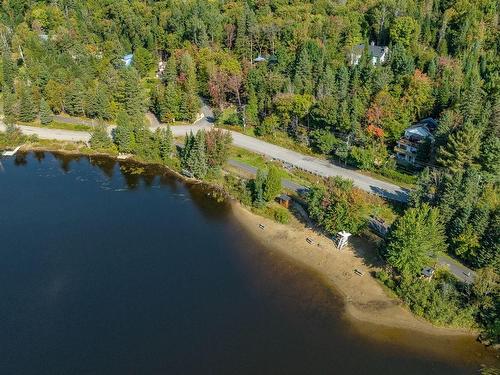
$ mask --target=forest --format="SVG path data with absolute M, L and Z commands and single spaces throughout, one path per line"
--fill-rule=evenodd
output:
M 124 0 L 3 0 L 0 10 L 1 82 L 2 105 L 5 123 L 49 123 L 55 113 L 126 124 L 126 128 L 144 129 L 144 113 L 149 110 L 163 123 L 192 122 L 201 106 L 200 97 L 207 99 L 216 113 L 217 123 L 277 143 L 305 149 L 317 155 L 401 182 L 415 183 L 408 209 L 394 222 L 383 251 L 392 269 L 379 276 L 416 310 L 439 317 L 444 315 L 438 305 L 454 306 L 447 312 L 471 326 L 478 321 L 497 342 L 500 329 L 498 287 L 500 260 L 500 216 L 498 187 L 500 172 L 500 60 L 499 3 L 494 0 L 350 0 L 168 0 L 154 1 Z M 431 254 L 445 251 L 479 272 L 484 283 L 472 290 L 451 284 L 445 275 L 419 289 L 412 282 Z M 350 188 L 340 181 L 330 181 L 325 188 L 314 190 L 309 199 L 311 216 L 324 226 L 334 228 L 340 212 L 345 212 L 354 231 L 362 227 L 353 205 L 349 206 Z M 406 131 L 426 118 L 431 125 L 423 127 L 427 134 L 416 142 Z M 203 175 L 207 167 L 186 156 L 183 163 L 194 163 Z M 170 136 L 158 133 L 152 142 L 159 145 Z M 130 140 L 125 133 L 121 148 L 126 151 Z M 191 139 L 193 146 L 206 141 Z M 400 155 L 410 155 L 410 159 L 398 160 Z M 171 152 L 170 140 L 163 147 Z M 124 57 L 133 55 L 130 65 Z M 411 147 L 401 154 L 400 147 Z

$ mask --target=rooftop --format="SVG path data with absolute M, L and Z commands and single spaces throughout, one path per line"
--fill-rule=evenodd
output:
M 383 56 L 388 51 L 388 47 L 386 46 L 378 46 L 373 43 L 371 43 L 368 47 L 370 55 L 374 57 L 379 58 Z M 365 49 L 365 44 L 358 44 L 352 48 L 352 52 L 357 55 L 362 55 Z
M 127 54 L 129 55 L 125 55 L 122 59 L 122 60 L 125 64 L 127 66 L 131 65 L 133 58 L 133 54 Z
M 430 267 L 424 267 L 421 272 L 422 275 L 426 277 L 432 277 L 434 273 L 434 269 Z
M 266 58 L 260 55 L 258 57 L 254 59 L 254 62 L 259 63 L 257 62 L 262 62 L 266 61 Z
M 291 197 L 285 194 L 281 194 L 279 197 L 279 200 L 284 201 L 291 201 Z

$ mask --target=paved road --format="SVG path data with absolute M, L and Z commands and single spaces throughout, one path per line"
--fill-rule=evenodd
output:
M 469 284 L 473 283 L 475 279 L 475 272 L 447 255 L 445 254 L 437 256 L 438 263 L 448 268 L 449 271 L 462 282 Z
M 292 165 L 295 167 L 323 177 L 328 177 L 339 176 L 345 178 L 351 179 L 356 187 L 366 191 L 395 201 L 406 202 L 408 198 L 408 191 L 396 185 L 367 176 L 353 170 L 335 165 L 326 160 L 303 155 L 297 152 L 236 132 L 232 132 L 233 144 L 239 147 Z M 26 134 L 37 134 L 40 138 L 53 139 L 67 141 L 82 141 L 87 142 L 90 138 L 89 133 L 65 130 L 51 129 L 24 126 L 20 126 L 21 130 Z M 195 132 L 201 129 L 206 129 L 213 126 L 213 115 L 211 110 L 208 105 L 204 104 L 202 108 L 203 117 L 191 125 L 171 127 L 174 136 L 182 136 L 192 131 Z M 148 114 L 152 130 L 165 125 L 159 124 L 152 114 Z M 108 130 L 112 131 L 113 126 L 110 126 Z M 1 123 L 0 130 L 2 130 Z
M 240 133 L 232 132 L 233 138 L 233 143 L 237 146 L 290 164 L 295 167 L 323 177 L 329 177 L 338 176 L 352 180 L 355 186 L 366 191 L 395 201 L 406 202 L 408 198 L 408 191 L 396 185 L 367 176 L 353 170 L 337 166 L 326 160 L 303 155 L 294 151 L 286 149 Z
M 362 174 L 354 170 L 337 166 L 326 160 L 308 156 L 299 153 L 237 132 L 231 131 L 233 139 L 233 144 L 241 148 L 273 158 L 292 165 L 297 168 L 316 174 L 322 177 L 329 177 L 338 176 L 352 180 L 355 186 L 363 190 L 395 201 L 404 202 L 408 201 L 408 190 L 400 187 L 394 184 L 379 180 Z M 171 127 L 175 135 L 181 135 L 187 131 L 195 130 L 209 127 L 213 125 L 213 114 L 209 106 L 204 104 L 202 108 L 204 118 L 196 123 L 196 128 L 180 126 L 175 126 Z
M 47 128 L 26 126 L 22 125 L 18 125 L 18 127 L 24 134 L 29 135 L 36 135 L 42 139 L 51 139 L 63 141 L 82 142 L 88 142 L 90 139 L 90 133 L 82 131 L 76 131 L 57 129 L 51 129 Z M 5 125 L 0 120 L 0 131 L 5 131 Z

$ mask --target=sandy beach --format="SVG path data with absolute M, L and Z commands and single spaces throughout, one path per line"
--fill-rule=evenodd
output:
M 294 218 L 286 226 L 256 215 L 237 203 L 233 203 L 233 213 L 236 219 L 262 244 L 288 256 L 300 264 L 310 269 L 323 279 L 325 283 L 345 298 L 345 315 L 352 320 L 383 326 L 417 331 L 426 334 L 445 336 L 453 335 L 470 336 L 478 333 L 468 330 L 437 327 L 428 322 L 413 315 L 397 297 L 390 295 L 390 291 L 385 289 L 372 275 L 378 268 L 379 262 L 376 258 L 376 243 L 366 238 L 352 238 L 348 247 L 339 251 L 330 239 L 310 229 Z M 359 276 L 353 271 L 357 270 L 363 271 L 363 276 Z M 312 239 L 314 243 L 307 243 L 306 238 Z

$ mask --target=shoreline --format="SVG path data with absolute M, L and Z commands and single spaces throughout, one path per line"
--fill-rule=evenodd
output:
M 367 252 L 375 250 L 375 244 L 366 239 L 357 237 L 351 240 L 348 246 L 341 251 L 337 250 L 332 241 L 316 231 L 307 228 L 294 218 L 290 224 L 284 225 L 257 215 L 253 213 L 239 203 L 232 200 L 232 213 L 234 217 L 254 239 L 269 249 L 277 251 L 312 271 L 316 275 L 331 289 L 343 299 L 345 317 L 351 322 L 359 322 L 392 328 L 414 331 L 428 335 L 441 336 L 459 336 L 472 338 L 479 333 L 473 330 L 457 328 L 440 327 L 414 315 L 396 296 L 390 296 L 385 288 L 370 275 L 377 267 L 366 263 L 362 255 Z M 364 276 L 356 275 L 355 269 L 363 270 Z M 310 238 L 314 240 L 314 244 L 309 244 L 305 238 Z M 260 229 L 260 224 L 264 225 L 264 229 Z
M 439 327 L 413 314 L 397 296 L 389 296 L 388 291 L 369 274 L 377 267 L 366 265 L 361 253 L 375 250 L 375 243 L 359 237 L 352 239 L 347 247 L 340 251 L 336 249 L 332 241 L 317 231 L 307 228 L 293 216 L 291 223 L 284 225 L 254 213 L 226 193 L 230 201 L 233 216 L 256 241 L 271 249 L 276 250 L 313 272 L 327 286 L 343 298 L 344 306 L 344 313 L 349 320 L 393 328 L 411 330 L 430 335 L 449 336 L 477 336 L 477 331 L 457 328 Z M 21 148 L 22 152 L 51 152 L 60 154 L 104 157 L 120 161 L 116 155 L 100 152 L 86 152 L 80 149 L 68 150 L 47 146 L 34 146 L 28 144 Z M 143 161 L 132 157 L 123 161 L 161 168 L 187 184 L 202 184 L 212 189 L 220 190 L 222 186 L 186 177 L 165 164 Z M 364 276 L 357 276 L 353 269 L 359 269 L 364 272 Z M 314 245 L 307 243 L 306 238 L 314 239 Z M 260 229 L 259 224 L 265 224 L 265 230 Z M 354 253 L 361 250 L 360 254 Z

